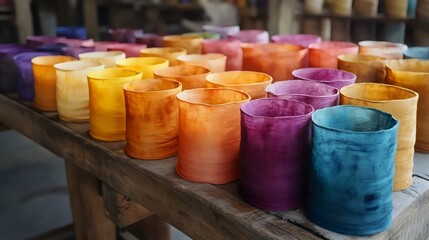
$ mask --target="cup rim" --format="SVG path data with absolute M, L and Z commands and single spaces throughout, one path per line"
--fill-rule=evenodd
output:
M 375 103 L 379 103 L 396 102 L 409 101 L 415 98 L 417 98 L 418 100 L 419 95 L 418 93 L 410 89 L 404 88 L 399 86 L 386 84 L 378 83 L 356 83 L 351 85 L 345 86 L 339 90 L 341 95 L 346 97 L 349 99 L 357 100 L 365 102 Z M 405 98 L 400 99 L 382 100 L 373 100 L 367 99 L 360 97 L 351 96 L 344 93 L 350 89 L 360 86 L 371 86 L 369 85 L 376 86 L 381 86 L 385 88 L 395 88 L 400 90 L 403 92 L 407 92 L 413 94 L 413 96 Z
M 268 119 L 297 119 L 309 117 L 314 113 L 314 107 L 309 104 L 299 101 L 291 100 L 276 98 L 259 98 L 261 99 L 256 99 L 248 102 L 244 104 L 240 108 L 241 113 L 253 118 Z M 301 114 L 297 115 L 285 116 L 274 116 L 274 117 L 258 115 L 250 113 L 245 109 L 250 106 L 259 102 L 263 102 L 264 101 L 277 101 L 290 102 L 295 104 L 302 105 L 306 108 L 307 108 L 311 111 Z

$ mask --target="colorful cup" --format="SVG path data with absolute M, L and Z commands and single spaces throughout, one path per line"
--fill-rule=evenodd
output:
M 158 69 L 160 69 L 168 67 L 169 63 L 167 59 L 156 57 L 135 57 L 131 58 L 127 58 L 116 62 L 116 66 L 120 68 L 124 68 L 133 69 L 139 71 L 143 73 L 142 78 L 144 79 L 153 78 L 154 76 L 153 72 Z
M 197 88 L 205 88 L 206 84 L 206 76 L 212 72 L 208 69 L 200 66 L 192 65 L 180 65 L 178 66 L 174 66 L 155 70 L 154 73 L 155 78 L 160 79 L 167 79 L 174 80 L 178 81 L 182 83 L 182 90 Z
M 207 54 L 192 54 L 184 55 L 177 57 L 177 62 L 178 60 L 179 65 L 194 65 L 201 66 L 207 68 L 211 70 L 211 72 L 224 72 L 225 70 L 227 57 L 225 55 L 216 53 L 209 53 Z
M 230 38 L 234 38 L 239 40 L 244 43 L 268 43 L 269 41 L 269 35 L 268 31 L 262 30 L 258 30 L 255 29 L 251 30 L 242 30 L 237 33 L 228 35 Z
M 162 47 L 158 48 L 149 48 L 141 49 L 140 52 L 140 56 L 143 57 L 157 57 L 164 58 L 168 60 L 170 66 L 174 66 L 178 65 L 177 58 L 179 56 L 186 55 L 186 49 L 182 48 L 174 47 Z
M 387 59 L 402 59 L 404 51 L 407 49 L 407 45 L 400 43 L 396 43 L 380 41 L 363 41 L 359 42 L 359 54 L 366 55 L 371 55 L 381 57 Z
M 383 83 L 384 81 L 386 71 L 385 70 L 385 62 L 384 58 L 379 57 L 375 56 L 367 55 L 347 54 L 349 55 L 338 55 L 338 69 L 349 72 L 353 73 L 357 76 L 356 83 L 368 82 Z
M 188 54 L 201 54 L 201 46 L 203 39 L 203 38 L 196 36 L 175 35 L 169 35 L 163 37 L 163 45 L 166 47 L 178 47 L 186 49 Z
M 344 54 L 357 54 L 359 50 L 358 45 L 349 42 L 327 41 L 326 42 L 314 43 L 309 45 L 309 67 L 333 68 L 337 68 L 338 63 L 337 56 Z
M 106 68 L 111 68 L 116 67 L 116 62 L 125 59 L 125 53 L 121 51 L 99 51 L 97 52 L 90 52 L 79 54 L 79 59 L 83 61 L 93 61 L 100 62 L 105 65 Z
M 286 34 L 284 35 L 275 35 L 271 38 L 273 42 L 278 43 L 285 43 L 297 45 L 307 48 L 310 44 L 315 43 L 320 43 L 321 41 L 321 37 L 316 35 L 308 34 Z
M 340 89 L 345 86 L 350 85 L 355 83 L 357 77 L 355 74 L 348 72 L 336 69 L 326 68 L 301 68 L 303 69 L 298 69 L 292 72 L 292 75 L 297 79 L 305 80 L 310 81 L 314 81 L 332 86 Z
M 404 57 L 407 59 L 411 59 L 411 58 L 423 60 L 429 60 L 429 47 L 411 47 L 404 51 Z
M 122 43 L 117 43 L 113 44 L 110 44 L 106 46 L 107 50 L 110 51 L 121 51 L 125 53 L 127 58 L 134 57 L 139 57 L 140 55 L 140 50 L 146 48 L 146 45 L 144 44 L 123 43 Z
M 242 70 L 243 52 L 241 48 L 241 41 L 236 39 L 220 39 L 218 40 L 204 40 L 202 44 L 202 51 L 204 54 L 211 53 L 219 53 L 224 55 L 227 57 L 226 62 L 226 66 L 225 71 Z

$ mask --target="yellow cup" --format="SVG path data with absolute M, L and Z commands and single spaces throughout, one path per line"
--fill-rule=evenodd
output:
M 85 61 L 95 61 L 100 62 L 105 65 L 106 68 L 111 68 L 116 67 L 116 62 L 120 60 L 125 59 L 126 56 L 124 52 L 120 51 L 100 51 L 96 52 L 91 52 L 83 53 L 78 55 L 80 60 Z
M 89 133 L 93 138 L 104 141 L 118 141 L 125 140 L 126 120 L 125 100 L 124 99 L 123 85 L 134 80 L 138 80 L 142 78 L 142 73 L 131 69 L 110 68 L 98 71 L 91 72 L 87 75 L 88 79 L 89 89 L 90 129 Z
M 43 111 L 57 111 L 56 88 L 56 78 L 57 80 L 56 72 L 54 66 L 55 64 L 69 61 L 76 60 L 72 57 L 66 56 L 41 56 L 31 59 L 34 77 L 34 86 L 35 96 L 34 101 L 35 107 Z
M 87 75 L 90 72 L 104 69 L 104 65 L 98 62 L 76 61 L 70 61 L 68 62 L 60 63 L 55 65 L 57 79 L 56 84 L 56 95 L 59 118 L 64 121 L 73 122 L 84 122 L 89 120 L 89 95 Z
M 169 63 L 167 59 L 156 57 L 133 57 L 131 58 L 127 58 L 116 62 L 116 66 L 119 68 L 123 68 L 132 69 L 142 72 L 142 78 L 145 79 L 154 78 L 154 76 L 153 71 L 159 69 L 165 68 L 168 67 Z
M 217 53 L 210 53 L 206 54 L 194 54 L 184 55 L 177 57 L 177 58 L 179 65 L 183 65 L 184 64 L 201 66 L 209 69 L 213 72 L 224 72 L 225 70 L 227 57 L 225 55 Z
M 174 66 L 166 68 L 160 69 L 154 71 L 155 78 L 160 78 L 174 80 L 178 81 L 182 83 L 182 89 L 184 90 L 196 88 L 204 88 L 206 85 L 206 76 L 210 73 L 209 69 L 200 66 L 192 65 L 177 65 L 179 66 Z
M 188 54 L 201 54 L 202 50 L 202 44 L 203 38 L 196 36 L 176 35 L 169 35 L 163 37 L 163 42 L 165 47 L 178 47 L 186 49 Z
M 140 56 L 143 57 L 159 57 L 164 58 L 168 60 L 170 66 L 174 66 L 178 65 L 177 58 L 177 57 L 182 55 L 186 55 L 187 52 L 186 49 L 178 47 L 161 47 L 159 48 L 149 48 L 141 49 L 140 52 Z
M 368 82 L 383 83 L 385 76 L 385 62 L 384 58 L 375 56 L 367 55 L 348 54 L 344 55 L 338 55 L 338 69 L 353 73 L 357 75 L 356 83 Z

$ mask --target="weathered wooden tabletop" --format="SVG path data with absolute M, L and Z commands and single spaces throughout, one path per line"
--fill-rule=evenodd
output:
M 175 173 L 176 157 L 153 161 L 143 161 L 130 158 L 123 151 L 126 142 L 103 142 L 92 139 L 88 134 L 89 125 L 85 123 L 67 123 L 60 120 L 56 112 L 41 112 L 34 108 L 31 102 L 18 101 L 15 95 L 0 94 L 0 121 L 31 139 L 81 169 L 90 173 L 119 193 L 124 195 L 147 208 L 194 239 L 429 239 L 429 155 L 417 153 L 415 157 L 414 182 L 409 189 L 394 193 L 393 224 L 388 230 L 370 237 L 357 237 L 341 235 L 314 225 L 305 218 L 302 210 L 283 212 L 267 212 L 256 208 L 241 200 L 237 192 L 237 183 L 218 185 L 195 183 L 184 180 Z

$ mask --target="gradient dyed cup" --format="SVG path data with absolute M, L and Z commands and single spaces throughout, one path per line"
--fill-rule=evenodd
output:
M 425 61 L 413 59 L 409 59 L 407 60 L 390 60 L 386 61 L 386 76 L 385 83 L 398 86 L 412 90 L 418 93 L 419 97 L 417 111 L 417 123 L 416 142 L 415 147 L 416 151 L 428 153 L 429 151 L 429 127 L 427 123 L 429 122 L 429 95 L 426 90 L 429 88 L 429 61 Z
M 209 53 L 207 54 L 192 54 L 184 55 L 177 57 L 177 62 L 178 60 L 179 65 L 195 65 L 204 67 L 211 70 L 211 72 L 224 72 L 226 67 L 226 61 L 227 57 L 225 55 L 216 53 Z
M 307 194 L 306 215 L 309 220 L 318 225 L 329 230 L 343 234 L 365 236 L 384 231 L 391 225 L 393 204 L 392 200 L 393 190 L 394 162 L 399 122 L 390 114 L 375 109 L 352 106 L 337 106 L 316 111 L 312 116 L 312 131 L 313 135 L 312 146 L 312 157 L 309 174 L 309 185 Z
M 79 54 L 79 59 L 83 61 L 93 61 L 100 62 L 105 65 L 106 68 L 111 68 L 116 67 L 116 62 L 125 59 L 125 53 L 121 51 L 100 51 L 98 52 L 90 52 Z
M 359 54 L 366 55 L 371 55 L 381 57 L 387 59 L 402 59 L 404 51 L 408 48 L 407 45 L 400 43 L 396 43 L 381 41 L 362 41 L 358 43 L 359 45 Z
M 202 49 L 201 45 L 203 40 L 203 38 L 196 36 L 175 35 L 169 35 L 163 37 L 163 45 L 166 47 L 178 47 L 186 49 L 187 53 L 190 54 L 201 54 L 201 49 Z
M 273 82 L 292 78 L 292 71 L 306 66 L 307 49 L 297 45 L 272 43 L 266 44 L 242 44 L 243 54 L 243 70 L 261 72 L 265 73 L 273 77 Z
M 142 77 L 142 73 L 131 69 L 111 68 L 110 68 L 88 73 L 89 99 L 90 119 L 89 124 L 90 128 L 89 133 L 94 139 L 105 141 L 121 141 L 125 140 L 126 122 L 126 113 L 123 86 L 126 83 L 135 80 L 140 80 Z
M 242 68 L 243 55 L 243 51 L 241 47 L 241 41 L 236 39 L 220 39 L 218 40 L 204 40 L 202 44 L 202 50 L 203 54 L 212 53 L 219 53 L 224 55 L 227 57 L 226 62 L 226 66 L 225 70 L 228 71 L 237 70 L 241 70 Z
M 178 66 L 174 66 L 155 70 L 154 73 L 155 78 L 160 79 L 167 79 L 174 80 L 178 81 L 182 83 L 182 90 L 197 88 L 205 88 L 206 84 L 206 76 L 212 72 L 208 69 L 200 66 L 192 65 L 180 65 Z
M 137 80 L 124 84 L 124 89 L 126 112 L 126 138 L 127 144 L 125 148 L 125 152 L 132 157 L 142 159 L 161 159 L 173 156 L 177 154 L 177 150 L 179 129 L 179 113 L 178 102 L 176 96 L 181 90 L 181 83 L 176 81 L 161 79 L 147 79 L 145 80 Z
M 160 48 L 149 48 L 141 49 L 140 52 L 140 56 L 143 57 L 158 57 L 167 59 L 169 62 L 169 66 L 174 66 L 178 65 L 177 58 L 178 57 L 184 55 L 186 55 L 186 49 L 182 48 L 174 47 L 162 47 Z
M 255 30 L 242 30 L 237 33 L 228 35 L 230 38 L 234 38 L 239 40 L 244 43 L 268 43 L 269 41 L 269 35 L 268 31 L 263 30 L 259 30 L 253 29 Z
M 19 70 L 16 65 L 13 59 L 14 56 L 21 53 L 30 51 L 30 49 L 26 48 L 22 45 L 12 45 L 0 47 L 0 93 L 9 93 L 17 91 L 17 83 L 19 76 Z
M 258 99 L 241 105 L 241 137 L 240 160 L 240 182 L 239 191 L 243 199 L 260 208 L 272 211 L 283 211 L 302 207 L 304 203 L 306 177 L 309 165 L 311 148 L 311 116 L 313 109 L 310 105 L 300 102 L 281 99 Z
M 119 68 L 123 68 L 132 69 L 142 72 L 142 78 L 145 79 L 153 78 L 154 76 L 153 72 L 158 69 L 160 69 L 168 67 L 169 63 L 167 59 L 156 57 L 135 57 L 131 58 L 127 58 L 122 60 L 118 60 L 115 65 Z
M 109 51 L 121 51 L 125 53 L 127 58 L 134 57 L 139 57 L 141 49 L 147 48 L 145 44 L 121 43 L 116 43 L 114 44 L 108 44 L 106 47 L 108 52 Z
M 40 56 L 36 57 L 31 60 L 32 64 L 33 71 L 34 77 L 34 104 L 37 109 L 44 111 L 57 111 L 56 88 L 56 78 L 57 80 L 56 72 L 54 66 L 55 64 L 69 61 L 76 60 L 72 57 L 68 56 L 61 56 Z
M 89 95 L 87 74 L 94 71 L 102 70 L 105 66 L 99 62 L 79 61 L 69 61 L 67 62 L 59 63 L 54 65 L 56 72 L 56 96 L 58 113 L 61 120 L 69 122 L 86 122 L 89 118 Z
M 18 95 L 21 100 L 30 101 L 34 101 L 34 77 L 31 60 L 36 57 L 41 56 L 45 56 L 54 55 L 53 53 L 37 52 L 24 52 L 26 53 L 21 53 L 14 56 L 13 59 L 17 67 L 18 71 L 17 85 Z
M 267 87 L 266 89 L 269 98 L 275 98 L 284 99 L 302 102 L 310 105 L 316 110 L 334 106 L 338 105 L 339 99 L 339 91 L 337 88 L 324 84 L 316 82 L 301 80 L 289 80 L 287 81 L 283 81 L 277 82 Z
M 205 31 L 214 32 L 220 34 L 221 38 L 225 38 L 229 35 L 232 35 L 238 33 L 240 30 L 240 26 L 236 25 L 229 25 L 231 26 L 223 25 L 204 25 L 203 28 Z
M 97 41 L 95 42 L 94 42 L 93 46 L 96 52 L 99 51 L 107 51 L 107 46 L 109 45 L 118 43 L 119 42 L 111 41 Z
M 111 39 L 114 41 L 125 43 L 135 43 L 136 41 L 136 37 L 143 35 L 143 30 L 139 29 L 131 28 L 117 28 L 115 29 L 109 29 L 108 33 Z
M 313 81 L 326 84 L 340 89 L 345 86 L 350 85 L 355 83 L 357 77 L 355 74 L 348 72 L 336 69 L 326 68 L 301 68 L 303 69 L 298 69 L 292 72 L 292 75 L 297 79 L 305 80 L 309 81 Z
M 227 88 L 240 90 L 245 92 L 250 95 L 251 99 L 266 98 L 267 96 L 265 88 L 270 85 L 272 81 L 272 77 L 266 74 L 258 72 L 242 71 L 227 71 L 229 72 L 213 73 L 206 76 L 207 84 L 207 88 Z
M 404 57 L 407 59 L 412 59 L 412 58 L 416 59 L 425 60 L 429 60 L 429 47 L 411 47 L 404 51 Z
M 286 34 L 284 35 L 275 35 L 271 38 L 273 42 L 278 43 L 285 43 L 297 45 L 307 48 L 310 44 L 315 43 L 320 43 L 321 41 L 321 37 L 316 35 L 308 34 Z
M 373 108 L 390 113 L 400 122 L 398 130 L 397 151 L 396 150 L 395 165 L 394 191 L 399 191 L 408 188 L 413 182 L 412 176 L 414 153 L 414 146 L 416 138 L 416 123 L 417 111 L 418 93 L 411 90 L 391 85 L 368 83 L 349 85 L 341 89 L 341 105 L 353 105 Z
M 161 35 L 150 33 L 146 33 L 144 34 L 136 37 L 136 43 L 146 44 L 148 48 L 157 47 L 163 47 L 163 38 Z
M 177 95 L 179 102 L 179 136 L 178 159 L 176 170 L 180 176 L 190 181 L 217 184 L 223 184 L 231 182 L 238 179 L 239 169 L 240 133 L 240 108 L 242 104 L 250 100 L 250 96 L 244 92 L 238 90 L 228 89 L 213 89 L 202 88 L 183 91 Z
M 353 73 L 357 76 L 356 83 L 367 82 L 383 83 L 384 81 L 386 71 L 385 70 L 385 62 L 384 58 L 368 55 L 364 55 L 351 54 L 347 55 L 338 55 L 338 69 L 349 72 Z
M 344 54 L 358 54 L 359 48 L 356 44 L 348 42 L 330 41 L 315 43 L 309 45 L 309 67 L 333 68 L 337 68 L 338 63 L 337 56 Z

